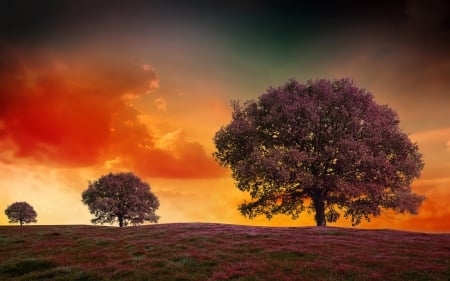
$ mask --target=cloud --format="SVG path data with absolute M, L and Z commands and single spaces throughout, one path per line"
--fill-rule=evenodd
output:
M 153 78 L 148 81 L 148 88 L 146 92 L 146 93 L 150 93 L 154 90 L 159 88 L 159 78 L 156 73 L 155 69 L 150 65 L 148 64 L 143 64 L 142 67 L 143 71 L 151 74 L 152 77 L 150 78 Z
M 157 141 L 147 126 L 139 120 L 140 113 L 131 103 L 130 97 L 140 98 L 150 90 L 155 90 L 159 80 L 154 69 L 148 65 L 141 66 L 132 64 L 103 61 L 81 57 L 71 57 L 63 58 L 46 53 L 24 54 L 18 51 L 12 52 L 1 49 L 0 72 L 0 146 L 2 150 L 0 161 L 7 162 L 29 161 L 42 165 L 58 167 L 106 167 L 138 170 L 144 174 L 156 177 L 190 178 L 195 177 L 219 177 L 225 173 L 205 151 L 200 143 L 190 140 L 184 135 L 173 140 L 172 149 L 154 146 Z M 159 110 L 165 110 L 167 103 L 161 97 L 158 102 Z
M 156 140 L 155 145 L 143 142 L 139 143 L 133 146 L 127 142 L 127 147 L 115 147 L 115 149 L 125 150 L 128 152 L 123 156 L 122 161 L 131 167 L 141 175 L 147 177 L 178 178 L 213 178 L 223 176 L 227 174 L 225 169 L 220 167 L 206 152 L 202 145 L 198 142 L 188 138 L 182 130 L 169 133 Z
M 448 177 L 448 172 L 450 168 L 450 158 L 448 142 L 450 135 L 450 128 L 440 128 L 442 129 L 429 130 L 418 132 L 409 136 L 413 141 L 417 143 L 425 161 L 425 166 L 422 174 L 421 179 L 436 179 Z
M 20 158 L 33 158 L 42 163 L 57 162 L 64 165 L 89 165 L 94 164 L 99 156 L 99 148 L 107 142 L 109 131 L 109 122 L 112 112 L 119 110 L 122 105 L 119 99 L 123 86 L 116 80 L 109 85 L 111 89 L 102 88 L 99 83 L 103 78 L 98 76 L 96 72 L 88 73 L 84 76 L 79 73 L 79 69 L 62 68 L 55 66 L 50 58 L 34 57 L 25 57 L 20 54 L 2 53 L 2 63 L 0 70 L 0 93 L 0 119 L 4 123 L 0 140 L 4 143 L 9 140 L 13 144 L 14 156 Z
M 448 217 L 450 217 L 450 208 L 448 204 L 450 197 L 450 193 L 448 189 L 450 182 L 450 178 L 434 178 L 436 179 L 424 180 L 420 179 L 413 183 L 413 190 L 426 196 L 426 198 L 419 210 L 419 215 L 409 217 L 404 223 L 408 228 L 412 229 L 432 231 L 450 231 L 450 224 L 448 221 Z
M 167 102 L 164 98 L 160 97 L 159 96 L 156 100 L 155 98 L 155 104 L 158 110 L 165 112 L 167 109 Z

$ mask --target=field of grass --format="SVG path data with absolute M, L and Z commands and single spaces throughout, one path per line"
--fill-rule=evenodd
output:
M 325 227 L 274 228 L 266 227 L 251 227 L 234 225 L 185 223 L 181 224 L 165 224 L 123 228 L 95 226 L 0 226 L 0 280 L 181 280 L 341 280 L 450 280 L 450 234 L 430 234 L 383 230 L 367 230 Z

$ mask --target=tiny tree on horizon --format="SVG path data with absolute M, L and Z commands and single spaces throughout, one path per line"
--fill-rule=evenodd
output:
M 5 213 L 9 220 L 9 223 L 20 223 L 20 226 L 23 226 L 23 224 L 34 223 L 38 222 L 36 221 L 37 214 L 32 206 L 26 202 L 15 202 L 7 207 L 5 210 Z
M 154 213 L 159 207 L 158 198 L 152 193 L 148 184 L 144 182 L 138 177 L 131 173 L 111 173 L 101 177 L 97 180 L 88 184 L 88 189 L 82 193 L 82 202 L 88 206 L 90 213 L 96 217 L 90 221 L 95 224 L 114 223 L 117 219 L 120 227 L 126 226 L 130 223 L 134 225 L 142 224 L 145 221 L 157 223 L 159 217 Z
M 244 216 L 251 218 L 263 214 L 269 219 L 275 214 L 287 214 L 296 220 L 302 212 L 314 212 L 317 226 L 325 226 L 327 222 L 335 222 L 343 212 L 344 218 L 350 218 L 353 226 L 359 224 L 363 218 L 370 222 L 370 217 L 380 215 L 382 209 L 391 209 L 397 212 L 415 214 L 425 197 L 412 193 L 410 185 L 414 178 L 418 178 L 424 165 L 418 148 L 399 127 L 399 119 L 396 113 L 386 105 L 377 105 L 372 95 L 364 90 L 356 87 L 351 79 L 309 81 L 305 85 L 293 80 L 278 88 L 270 88 L 256 100 L 247 101 L 242 105 L 236 101 L 232 102 L 232 121 L 217 132 L 214 138 L 216 149 L 214 156 L 222 166 L 230 167 L 238 189 L 249 193 L 251 200 L 243 202 L 238 208 Z

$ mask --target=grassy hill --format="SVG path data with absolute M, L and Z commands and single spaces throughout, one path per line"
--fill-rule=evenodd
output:
M 430 234 L 385 230 L 366 230 L 329 227 L 325 228 L 311 227 L 286 228 L 254 227 L 232 225 L 187 223 L 183 224 L 165 224 L 124 228 L 93 226 L 28 226 L 24 227 L 8 226 L 0 227 L 0 280 L 278 280 L 450 280 L 450 234 Z

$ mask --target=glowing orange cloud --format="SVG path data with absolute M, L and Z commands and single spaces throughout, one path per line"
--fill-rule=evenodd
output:
M 71 60 L 62 61 L 48 54 L 24 55 L 20 53 L 3 51 L 3 62 L 0 66 L 0 145 L 13 152 L 6 156 L 2 156 L 1 161 L 13 161 L 19 159 L 26 159 L 37 163 L 58 166 L 97 166 L 114 163 L 114 168 L 133 169 L 147 176 L 180 178 L 215 177 L 223 175 L 225 171 L 217 165 L 198 142 L 191 141 L 181 135 L 171 140 L 170 145 L 161 146 L 145 125 L 138 120 L 139 113 L 129 102 L 158 88 L 159 80 L 155 70 L 149 65 L 139 65 L 115 62 Z

